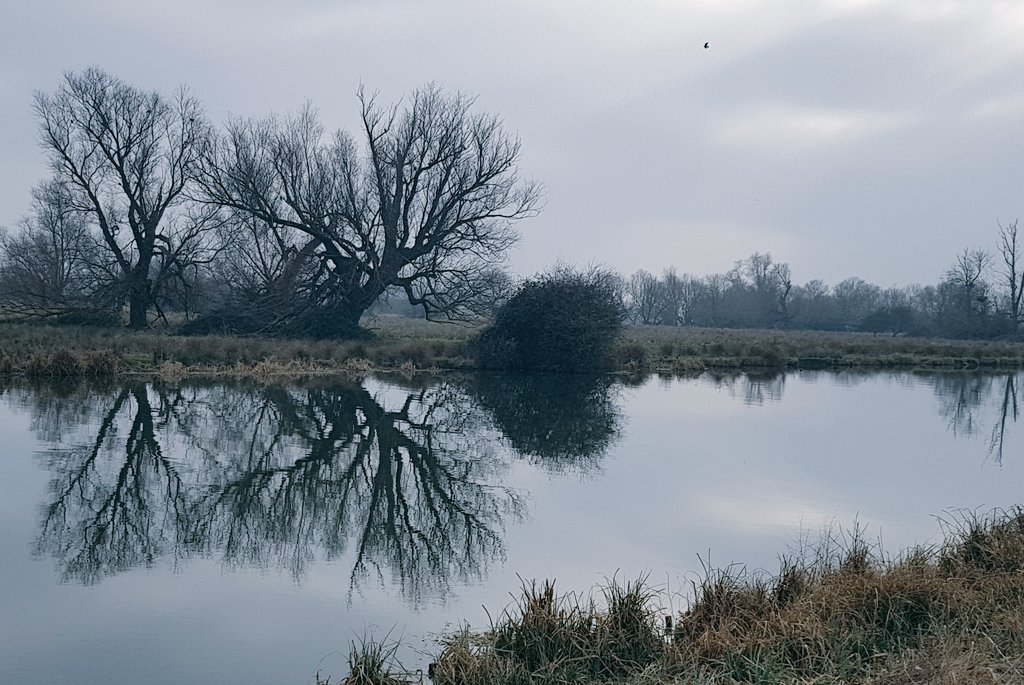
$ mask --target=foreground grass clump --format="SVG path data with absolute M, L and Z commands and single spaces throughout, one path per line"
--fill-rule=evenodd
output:
M 480 634 L 463 631 L 445 641 L 433 669 L 433 682 L 445 685 L 536 683 L 1016 683 L 1024 683 L 1024 508 L 978 517 L 961 517 L 946 524 L 947 541 L 936 548 L 916 548 L 890 559 L 855 535 L 832 536 L 798 559 L 784 560 L 777 575 L 751 573 L 742 568 L 708 569 L 695 584 L 686 610 L 673 617 L 658 610 L 668 599 L 641 581 L 623 585 L 614 582 L 602 590 L 599 600 L 556 594 L 553 584 L 525 584 L 519 602 L 504 611 L 489 631 Z
M 350 644 L 348 659 L 349 673 L 343 680 L 339 681 L 339 685 L 405 685 L 408 681 L 406 677 L 415 675 L 421 680 L 420 673 L 407 673 L 399 662 L 397 654 L 400 644 L 386 639 L 379 641 L 366 637 Z M 332 685 L 330 677 L 322 678 L 319 671 L 316 676 L 316 685 Z
M 504 611 L 496 627 L 486 634 L 476 635 L 464 631 L 449 640 L 434 667 L 434 682 L 467 684 L 534 682 L 589 682 L 620 679 L 645 669 L 647 665 L 660 659 L 664 651 L 664 639 L 660 630 L 656 604 L 657 594 L 641 580 L 623 585 L 614 581 L 601 590 L 601 602 L 575 595 L 556 595 L 553 582 L 524 584 L 518 605 Z

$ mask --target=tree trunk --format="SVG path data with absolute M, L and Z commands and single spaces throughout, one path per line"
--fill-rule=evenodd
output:
M 338 307 L 332 314 L 338 318 L 335 324 L 335 336 L 341 338 L 357 337 L 360 331 L 359 324 L 362 315 L 368 307 L 362 307 L 350 304 L 348 307 Z
M 134 330 L 140 330 L 145 328 L 148 324 L 148 311 L 150 300 L 148 289 L 148 281 L 143 278 L 133 278 L 129 288 L 129 327 Z
M 287 335 L 320 339 L 348 339 L 360 337 L 359 321 L 366 308 L 348 303 L 335 303 L 308 308 L 293 318 L 283 321 L 279 333 Z

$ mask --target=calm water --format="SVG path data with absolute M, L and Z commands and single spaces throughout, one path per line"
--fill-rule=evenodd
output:
M 634 386 L 580 378 L 462 377 L 310 382 L 287 386 L 236 384 L 17 385 L 4 388 L 0 411 L 0 682 L 150 683 L 310 683 L 316 673 L 342 675 L 348 642 L 369 633 L 406 639 L 405 661 L 419 666 L 432 636 L 464 619 L 479 627 L 506 604 L 522 578 L 555 578 L 563 589 L 588 589 L 614 574 L 630 579 L 647 572 L 652 582 L 682 593 L 703 560 L 775 570 L 778 555 L 832 522 L 861 524 L 889 550 L 938 538 L 938 516 L 954 508 L 985 509 L 1024 502 L 1024 426 L 1018 424 L 1017 395 L 1024 376 L 799 373 L 783 376 L 649 380 Z

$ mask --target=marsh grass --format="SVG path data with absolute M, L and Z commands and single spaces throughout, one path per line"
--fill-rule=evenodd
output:
M 598 591 L 599 597 L 556 593 L 553 581 L 523 583 L 516 601 L 504 610 L 487 634 L 474 634 L 464 629 L 444 642 L 444 650 L 435 665 L 434 682 L 472 685 L 488 683 L 587 682 L 621 678 L 643 669 L 662 655 L 664 639 L 660 630 L 656 593 L 642 579 L 624 584 L 614 578 Z
M 410 682 L 405 676 L 409 676 L 397 657 L 401 642 L 389 640 L 388 636 L 381 640 L 376 640 L 365 636 L 350 643 L 347 661 L 348 675 L 343 679 L 338 681 L 338 685 L 404 685 Z M 322 678 L 319 671 L 316 675 L 316 685 L 331 685 L 331 677 Z M 417 677 L 414 682 L 421 682 L 422 678 Z
M 33 376 L 113 375 L 120 373 L 167 374 L 172 368 L 177 375 L 201 373 L 231 375 L 305 375 L 378 369 L 457 369 L 469 366 L 466 348 L 472 332 L 464 328 L 426 322 L 379 322 L 372 338 L 353 341 L 292 340 L 223 336 L 184 337 L 157 331 L 133 332 L 117 329 L 21 324 L 0 324 L 0 374 L 21 374 Z
M 623 584 L 614 580 L 598 592 L 598 597 L 556 593 L 553 583 L 523 583 L 519 597 L 484 634 L 461 631 L 444 642 L 435 667 L 434 682 L 449 685 L 528 683 L 930 683 L 1023 683 L 1024 674 L 1024 510 L 1019 508 L 982 515 L 961 512 L 944 520 L 945 542 L 935 547 L 917 547 L 887 558 L 878 545 L 868 544 L 861 531 L 825 534 L 820 542 L 783 561 L 777 574 L 750 572 L 745 567 L 705 568 L 670 630 L 660 630 L 668 597 L 642 580 Z
M 862 367 L 887 368 L 945 368 L 949 369 L 998 368 L 1019 368 L 1024 366 L 1024 343 L 1012 341 L 974 341 L 903 337 L 880 337 L 865 333 L 804 331 L 680 328 L 657 326 L 634 326 L 626 328 L 620 345 L 645 349 L 648 366 L 654 371 L 685 372 L 708 369 L 790 368 L 819 369 Z
M 122 329 L 16 323 L 0 323 L 0 374 L 51 375 L 109 375 L 129 373 L 159 374 L 165 361 L 179 364 L 183 374 L 311 374 L 349 371 L 353 365 L 382 370 L 472 369 L 475 364 L 472 351 L 478 328 L 391 317 L 382 317 L 366 322 L 370 337 L 350 341 L 274 339 L 232 336 L 179 336 L 168 330 L 133 332 Z M 657 373 L 687 376 L 705 371 L 874 368 L 895 369 L 1011 369 L 1024 367 L 1024 343 L 877 337 L 868 334 L 797 331 L 735 330 L 635 326 L 625 328 L 613 354 L 617 370 L 628 374 Z

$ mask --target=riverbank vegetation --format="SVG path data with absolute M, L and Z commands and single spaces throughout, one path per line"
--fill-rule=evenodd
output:
M 370 335 L 358 340 L 301 340 L 271 339 L 255 336 L 185 336 L 164 332 L 23 323 L 0 325 L 0 373 L 46 376 L 145 374 L 187 374 L 294 375 L 373 370 L 468 370 L 482 367 L 475 356 L 475 340 L 481 328 L 394 317 L 383 317 L 364 322 Z M 625 326 L 614 349 L 612 370 L 628 374 L 656 373 L 682 375 L 718 370 L 725 371 L 804 369 L 1024 369 L 1024 343 L 1008 341 L 955 341 L 907 337 L 890 338 L 860 333 Z
M 304 375 L 331 372 L 402 369 L 456 369 L 468 366 L 467 346 L 475 329 L 404 319 L 386 322 L 375 327 L 370 338 L 347 341 L 323 340 L 288 340 L 228 335 L 195 337 L 148 331 L 137 332 L 121 329 L 29 324 L 9 324 L 0 326 L 0 373 L 35 375 L 99 375 L 179 373 L 260 375 L 267 374 L 289 374 Z
M 890 557 L 858 532 L 826 533 L 819 543 L 783 560 L 773 576 L 738 566 L 705 570 L 684 598 L 672 597 L 645 582 L 611 582 L 592 596 L 557 593 L 554 583 L 524 583 L 517 601 L 500 613 L 486 632 L 462 630 L 441 641 L 440 651 L 430 669 L 433 682 L 440 685 L 493 685 L 538 683 L 723 684 L 730 683 L 865 683 L 888 684 L 1024 683 L 1024 510 L 1018 508 L 986 515 L 962 514 L 944 521 L 945 541 L 933 547 L 919 546 Z M 352 672 L 348 683 L 394 683 L 387 671 L 400 668 L 371 643 L 357 648 L 350 662 L 375 667 Z M 359 650 L 371 649 L 376 659 L 361 659 Z M 681 601 L 686 607 L 677 613 L 666 608 Z

